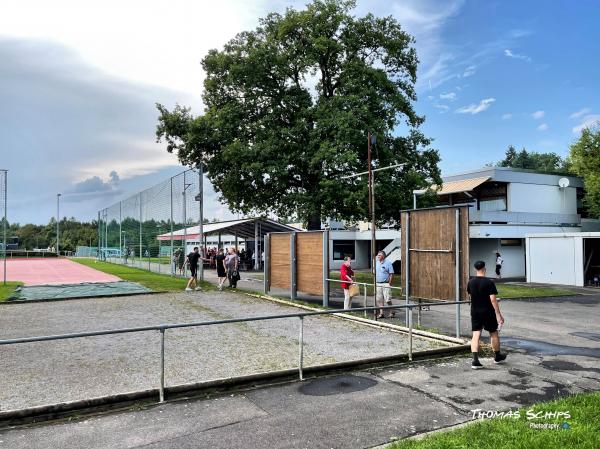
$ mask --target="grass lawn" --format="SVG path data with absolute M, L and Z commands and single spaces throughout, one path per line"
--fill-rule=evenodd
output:
M 517 448 L 537 448 L 552 449 L 579 448 L 592 449 L 598 447 L 598 432 L 600 428 L 600 392 L 588 394 L 583 394 L 538 404 L 530 408 L 521 409 L 519 418 L 486 419 L 460 429 L 439 433 L 426 437 L 421 440 L 405 440 L 393 444 L 389 449 L 441 449 L 486 448 L 502 449 Z M 570 418 L 545 418 L 527 419 L 529 409 L 534 413 L 565 412 L 570 413 Z M 558 425 L 560 429 L 537 429 L 529 427 L 533 423 L 538 425 L 545 423 Z M 561 427 L 567 422 L 566 428 Z
M 12 281 L 7 281 L 6 285 L 0 282 L 0 301 L 4 301 L 8 299 L 13 293 L 15 290 L 15 288 L 23 284 L 22 282 Z
M 538 297 L 561 296 L 569 296 L 574 294 L 573 292 L 566 290 L 557 288 L 545 287 L 540 287 L 506 284 L 497 284 L 498 296 L 502 298 Z
M 73 261 L 103 272 L 114 275 L 124 280 L 138 283 L 154 291 L 181 291 L 186 287 L 187 279 L 175 277 L 169 275 L 159 274 L 140 269 L 117 264 L 108 263 L 85 258 L 72 258 Z M 205 282 L 201 284 L 204 289 L 210 289 L 215 288 L 209 283 Z

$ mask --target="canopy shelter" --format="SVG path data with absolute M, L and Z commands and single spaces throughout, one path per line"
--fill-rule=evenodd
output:
M 429 190 L 435 192 L 438 196 L 440 205 L 449 204 L 447 205 L 468 203 L 481 195 L 474 192 L 480 190 L 484 183 L 489 189 L 499 186 L 497 182 L 492 185 L 485 184 L 492 178 L 487 176 L 468 179 L 444 182 L 441 187 L 433 184 L 429 189 L 413 190 L 414 202 L 414 208 L 416 208 L 416 196 L 424 194 Z M 498 192 L 489 192 L 493 197 L 497 196 Z M 486 192 L 483 192 L 483 196 L 486 197 Z
M 247 241 L 254 240 L 255 247 L 253 252 L 258 255 L 260 247 L 264 248 L 261 242 L 268 233 L 279 232 L 301 231 L 300 229 L 266 218 L 253 217 L 249 218 L 203 224 L 203 237 L 205 243 L 208 235 L 234 235 L 237 241 L 238 237 L 242 238 Z M 163 234 L 157 236 L 157 240 L 162 241 L 200 241 L 200 237 L 199 226 L 198 225 Z M 258 269 L 260 264 L 260 257 L 255 257 L 255 269 Z

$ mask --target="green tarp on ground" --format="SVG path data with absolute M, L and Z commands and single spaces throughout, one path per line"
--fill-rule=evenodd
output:
M 115 295 L 136 294 L 153 292 L 151 290 L 137 283 L 124 281 L 104 283 L 90 283 L 76 284 L 54 285 L 30 286 L 24 286 L 17 289 L 11 300 L 36 300 L 87 297 L 110 296 Z

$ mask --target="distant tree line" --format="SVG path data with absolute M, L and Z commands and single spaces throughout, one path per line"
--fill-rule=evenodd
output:
M 53 217 L 48 224 L 43 225 L 12 223 L 8 224 L 7 237 L 18 237 L 20 241 L 19 249 L 24 249 L 31 250 L 35 248 L 49 248 L 56 247 L 56 221 Z M 72 217 L 70 218 L 65 217 L 60 222 L 60 251 L 75 251 L 77 246 L 97 246 L 98 221 L 86 222 L 81 222 Z

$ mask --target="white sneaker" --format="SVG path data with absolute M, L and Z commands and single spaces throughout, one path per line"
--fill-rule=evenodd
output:
M 191 288 L 187 287 L 186 287 L 185 291 L 193 291 Z
M 197 287 L 196 286 L 195 291 L 199 291 L 202 290 L 201 287 Z

